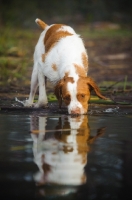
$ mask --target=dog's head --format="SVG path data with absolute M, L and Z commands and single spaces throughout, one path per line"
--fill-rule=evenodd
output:
M 90 94 L 91 90 L 94 90 L 97 96 L 103 99 L 107 99 L 100 93 L 100 91 L 97 85 L 93 80 L 92 78 L 88 77 L 80 77 L 76 80 L 72 77 L 64 77 L 63 79 L 58 82 L 55 88 L 55 94 L 59 102 L 59 106 L 61 107 L 62 101 L 62 99 L 68 108 L 68 113 L 71 114 L 86 114 L 88 109 L 88 102 L 90 98 Z

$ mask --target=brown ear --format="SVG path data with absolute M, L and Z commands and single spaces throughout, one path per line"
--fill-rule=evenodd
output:
M 99 88 L 92 78 L 88 77 L 87 78 L 87 84 L 90 85 L 90 86 L 95 92 L 98 97 L 106 100 L 107 98 L 102 95 Z
M 61 108 L 62 102 L 62 87 L 64 83 L 63 80 L 60 80 L 55 87 L 54 92 L 58 100 L 59 104 L 59 108 Z

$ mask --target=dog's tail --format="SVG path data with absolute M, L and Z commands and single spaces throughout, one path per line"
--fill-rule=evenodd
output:
M 44 30 L 48 25 L 41 20 L 37 18 L 35 21 L 40 27 Z

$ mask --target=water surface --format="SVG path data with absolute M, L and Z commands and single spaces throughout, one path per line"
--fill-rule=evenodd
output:
M 132 118 L 132 114 L 120 115 L 115 114 L 111 115 L 107 114 L 108 109 L 104 114 L 98 115 L 94 115 L 73 117 L 61 114 L 46 115 L 42 113 L 30 113 L 4 112 L 0 113 L 0 196 L 5 199 L 15 198 L 18 199 L 85 199 L 122 199 L 132 199 Z

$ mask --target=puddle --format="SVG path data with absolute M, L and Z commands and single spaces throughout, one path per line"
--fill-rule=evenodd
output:
M 116 115 L 110 115 L 111 111 L 106 108 L 106 112 L 101 111 L 101 115 L 97 113 L 93 115 L 97 109 L 89 112 L 89 116 L 85 115 L 84 116 L 72 117 L 70 115 L 58 114 L 53 113 L 48 115 L 43 112 L 35 112 L 26 113 L 17 111 L 15 112 L 11 111 L 9 112 L 5 111 L 0 113 L 0 185 L 0 195 L 5 198 L 30 199 L 83 199 L 120 199 L 124 196 L 124 199 L 131 199 L 132 195 L 132 172 L 131 168 L 132 164 L 132 114 L 121 115 L 117 115 L 118 107 L 115 111 Z

